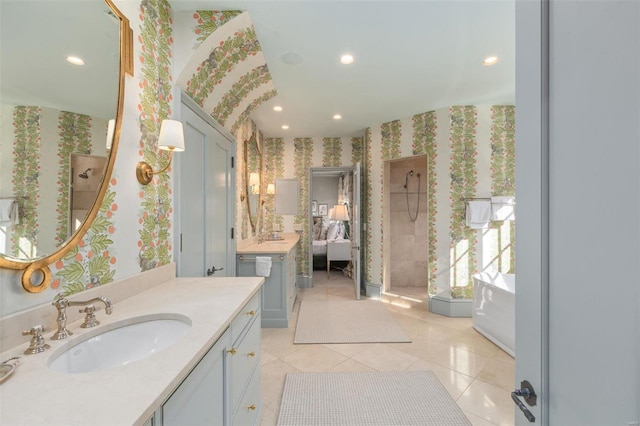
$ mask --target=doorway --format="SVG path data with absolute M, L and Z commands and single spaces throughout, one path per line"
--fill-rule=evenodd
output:
M 427 159 L 426 154 L 384 162 L 384 210 L 383 219 L 384 275 L 384 283 L 383 292 L 428 303 L 428 250 Z

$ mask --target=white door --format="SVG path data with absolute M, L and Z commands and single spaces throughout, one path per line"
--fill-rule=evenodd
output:
M 351 233 L 352 235 L 352 271 L 353 275 L 356 299 L 360 300 L 361 276 L 361 252 L 360 248 L 361 204 L 361 197 L 360 192 L 361 186 L 361 164 L 359 161 L 356 165 L 353 175 L 353 197 Z
M 177 193 L 175 197 L 179 210 L 176 215 L 178 224 L 176 247 L 177 276 L 235 276 L 235 240 L 232 239 L 234 210 L 233 198 L 235 185 L 232 165 L 234 149 L 234 140 L 219 129 L 214 128 L 215 123 L 195 111 L 199 107 L 191 105 L 188 99 L 182 103 L 181 118 L 184 126 L 185 140 L 185 151 L 178 154 L 179 158 Z
M 535 407 L 522 403 L 534 415 L 536 424 L 569 425 L 638 425 L 640 420 L 640 294 L 638 283 L 640 272 L 640 149 L 640 3 L 636 1 L 578 1 L 516 1 L 516 34 L 518 58 L 516 66 L 516 162 L 517 198 L 516 384 L 529 379 L 538 396 Z M 532 424 L 517 409 L 516 425 Z

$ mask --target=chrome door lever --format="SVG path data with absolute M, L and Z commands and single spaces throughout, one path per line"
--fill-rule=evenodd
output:
M 526 403 L 530 406 L 535 406 L 537 403 L 537 396 L 532 385 L 526 380 L 521 382 L 521 388 L 515 390 L 511 393 L 511 397 L 514 402 L 523 413 L 527 420 L 532 423 L 535 422 L 535 416 L 531 412 L 520 399 L 519 397 L 523 397 Z
M 215 272 L 223 270 L 225 268 L 218 268 L 217 270 L 215 266 L 212 266 L 212 268 L 207 270 L 207 276 L 211 276 L 215 274 Z

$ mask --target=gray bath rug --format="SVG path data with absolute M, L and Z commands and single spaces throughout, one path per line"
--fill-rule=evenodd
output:
M 294 341 L 295 344 L 377 343 L 412 342 L 409 338 L 395 321 L 382 302 L 373 300 L 355 300 L 333 301 L 302 300 L 299 313 Z
M 286 377 L 277 425 L 282 426 L 328 425 L 335 426 L 372 425 L 389 426 L 393 425 L 448 426 L 471 426 L 470 422 L 436 377 L 432 371 L 401 372 L 340 372 L 318 373 L 289 373 Z

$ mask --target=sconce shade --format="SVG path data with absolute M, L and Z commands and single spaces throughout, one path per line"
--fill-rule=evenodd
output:
M 330 216 L 330 220 L 349 221 L 349 216 L 348 211 L 346 205 L 334 205 L 333 210 L 332 208 L 332 213 Z
M 251 186 L 251 194 L 260 194 L 260 185 L 258 184 Z
M 257 173 L 250 173 L 249 184 L 251 186 L 259 185 L 259 174 Z
M 106 142 L 106 149 L 109 150 L 111 149 L 115 131 L 115 119 L 111 119 L 109 120 L 108 121 L 107 131 Z
M 153 176 L 165 172 L 171 164 L 172 157 L 174 151 L 180 152 L 185 150 L 183 127 L 182 123 L 175 120 L 166 119 L 162 121 L 158 142 L 158 149 L 169 150 L 169 158 L 167 164 L 161 169 L 155 172 L 151 165 L 143 161 L 137 163 L 136 170 L 136 176 L 139 183 L 143 185 L 149 184 L 152 180 Z
M 271 183 L 267 185 L 267 194 L 270 195 L 274 195 L 275 193 L 275 185 Z
M 181 152 L 185 150 L 183 126 L 182 122 L 175 120 L 166 119 L 162 121 L 158 142 L 158 148 L 164 150 L 172 150 L 177 152 Z

